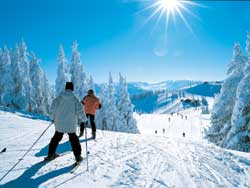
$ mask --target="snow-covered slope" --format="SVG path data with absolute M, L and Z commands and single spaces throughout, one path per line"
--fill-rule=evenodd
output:
M 136 94 L 137 89 L 148 90 L 152 91 L 167 90 L 172 91 L 179 90 L 183 88 L 193 86 L 191 85 L 196 85 L 201 83 L 201 81 L 182 80 L 166 80 L 168 81 L 163 81 L 158 83 L 154 83 L 138 82 L 129 82 L 128 85 L 129 92 L 132 94 Z
M 167 114 L 167 113 L 169 114 L 173 112 L 173 113 L 176 112 L 181 111 L 183 110 L 183 106 L 180 100 L 181 99 L 178 99 L 176 100 L 172 103 L 168 103 L 168 104 L 161 107 L 154 111 L 155 114 Z
M 116 187 L 120 188 L 160 187 L 164 188 L 168 187 L 183 188 L 212 188 L 223 187 L 232 188 L 236 187 L 245 188 L 250 188 L 250 155 L 245 153 L 228 151 L 217 147 L 202 140 L 202 130 L 209 125 L 209 116 L 200 116 L 200 111 L 195 111 L 190 109 L 182 112 L 183 117 L 187 116 L 187 120 L 179 115 L 175 114 L 171 116 L 167 114 L 161 115 L 157 114 L 151 115 L 135 115 L 140 129 L 141 135 L 102 131 L 97 132 L 97 142 L 89 141 L 88 146 L 90 152 L 89 157 L 89 172 L 86 171 L 86 159 L 81 165 L 73 174 L 70 173 L 71 165 L 74 161 L 73 152 L 68 152 L 71 148 L 66 134 L 58 149 L 58 153 L 64 153 L 64 155 L 46 164 L 40 162 L 47 153 L 48 145 L 50 139 L 53 134 L 54 129 L 50 128 L 29 154 L 20 163 L 0 184 L 0 188 L 54 188 L 58 187 L 65 188 L 76 187 L 93 188 Z M 8 151 L 0 154 L 0 177 L 2 177 L 20 158 L 48 125 L 49 122 L 37 119 L 30 119 L 19 113 L 0 111 L 0 149 L 6 147 Z M 85 140 L 81 138 L 81 143 L 83 150 L 83 156 L 85 156 Z M 182 137 L 182 132 L 186 132 L 186 138 Z M 162 133 L 165 128 L 165 134 Z
M 188 88 L 192 86 L 197 86 L 195 85 L 203 83 L 200 81 L 180 80 L 166 80 L 168 81 L 164 81 L 157 83 L 138 82 L 128 82 L 128 91 L 131 96 L 135 95 L 139 95 L 149 91 L 158 91 L 163 90 L 174 91 L 179 90 L 184 88 Z M 95 89 L 98 95 L 100 92 L 101 88 L 103 84 L 95 84 Z M 115 84 L 116 91 L 118 89 L 119 85 L 120 84 L 116 83 Z
M 145 113 L 151 113 L 155 112 L 164 111 L 164 113 L 170 113 L 173 106 L 172 102 L 176 103 L 179 101 L 173 101 L 182 98 L 188 98 L 192 99 L 195 95 L 196 98 L 207 97 L 213 97 L 220 92 L 222 82 L 203 82 L 179 81 L 173 82 L 175 81 L 167 81 L 152 86 L 152 85 L 144 83 L 130 83 L 130 90 L 131 100 L 134 106 L 135 111 Z M 175 106 L 174 109 L 178 110 Z

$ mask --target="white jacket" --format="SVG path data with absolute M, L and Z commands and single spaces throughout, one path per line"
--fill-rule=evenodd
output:
M 50 119 L 54 121 L 56 131 L 64 133 L 75 133 L 76 131 L 76 127 L 82 122 L 86 122 L 87 118 L 82 105 L 78 99 L 71 90 L 65 90 L 67 91 L 61 93 L 57 98 L 53 100 L 51 107 L 51 112 L 50 117 L 52 118 Z

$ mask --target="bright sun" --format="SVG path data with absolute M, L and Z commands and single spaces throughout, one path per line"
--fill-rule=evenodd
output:
M 178 5 L 179 1 L 178 3 L 178 0 L 159 0 L 157 3 L 160 7 L 166 11 L 174 11 Z
M 155 15 L 159 15 L 156 23 L 157 25 L 162 17 L 165 19 L 166 31 L 167 31 L 169 23 L 169 19 L 170 21 L 171 17 L 174 23 L 176 19 L 176 16 L 179 16 L 189 30 L 192 32 L 192 29 L 184 15 L 183 12 L 185 12 L 194 16 L 197 17 L 197 16 L 192 13 L 186 6 L 187 5 L 196 6 L 200 6 L 200 4 L 198 4 L 192 1 L 188 0 L 154 0 L 154 1 L 151 5 L 144 9 L 144 10 L 153 9 L 155 9 L 154 10 L 150 16 L 148 18 L 145 23 L 152 19 Z

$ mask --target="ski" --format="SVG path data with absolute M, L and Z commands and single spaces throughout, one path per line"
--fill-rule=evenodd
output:
M 90 141 L 93 140 L 95 142 L 97 142 L 97 139 L 92 137 L 90 140 Z
M 59 154 L 57 154 L 59 155 L 51 159 L 46 159 L 46 157 L 44 157 L 43 161 L 40 162 L 46 162 L 44 163 L 50 162 L 58 158 L 68 154 L 72 152 L 70 151 L 66 152 L 63 153 Z
M 80 142 L 85 142 L 93 140 L 97 140 L 92 137 L 90 137 L 88 138 L 80 139 L 79 137 Z
M 62 156 L 60 155 L 51 159 L 46 159 L 48 158 L 44 157 L 43 161 L 40 162 L 44 162 L 47 163 L 52 161 Z
M 7 151 L 7 148 L 3 148 L 0 152 L 1 153 L 3 153 Z
M 81 165 L 81 162 L 75 162 L 72 166 L 72 168 L 70 172 L 72 174 L 74 174 Z

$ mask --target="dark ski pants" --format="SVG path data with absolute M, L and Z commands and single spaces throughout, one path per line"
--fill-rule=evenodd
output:
M 91 119 L 90 120 L 90 121 L 92 132 L 96 132 L 96 125 L 94 119 L 95 121 L 95 115 L 90 114 L 86 114 L 87 118 Z M 84 126 L 81 126 L 80 129 L 81 132 L 84 132 Z
M 64 133 L 59 132 L 55 131 L 55 133 L 50 142 L 49 147 L 48 156 L 52 156 L 56 151 L 58 145 L 61 140 L 62 140 Z M 68 132 L 69 138 L 73 152 L 75 156 L 76 157 L 81 155 L 81 147 L 78 136 L 77 137 L 76 133 L 69 133 Z

